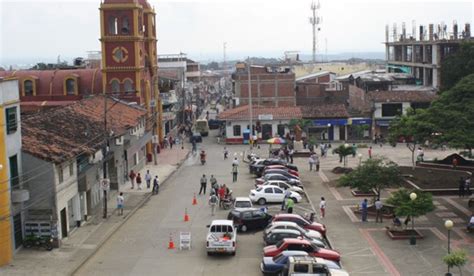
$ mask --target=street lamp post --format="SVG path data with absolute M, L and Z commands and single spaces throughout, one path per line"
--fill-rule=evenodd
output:
M 450 235 L 451 229 L 452 229 L 454 225 L 453 221 L 448 219 L 449 220 L 446 220 L 444 225 L 448 232 L 448 254 L 450 254 Z M 446 276 L 451 276 L 452 274 L 450 272 L 450 267 L 448 264 L 448 273 L 447 271 Z
M 413 205 L 411 209 L 412 213 L 411 211 L 412 230 L 412 235 L 410 239 L 410 245 L 416 245 L 416 240 L 414 226 L 414 217 L 413 213 L 414 213 L 413 209 Z M 412 201 L 412 202 L 416 200 L 417 196 L 417 194 L 413 192 L 411 193 L 410 194 L 410 198 Z
M 327 125 L 327 139 L 329 142 L 329 130 L 331 126 L 331 125 L 329 122 Z

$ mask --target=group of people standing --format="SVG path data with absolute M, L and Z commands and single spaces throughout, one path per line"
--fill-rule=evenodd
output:
M 289 145 L 290 146 L 284 146 L 279 149 L 272 151 L 270 151 L 270 155 L 274 158 L 278 158 L 282 160 L 286 160 L 286 162 L 293 163 L 294 159 L 294 154 L 295 152 L 293 146 Z
M 320 167 L 320 159 L 318 155 L 314 152 L 311 152 L 309 159 L 308 158 L 309 170 L 312 171 L 314 166 L 315 169 L 317 173 L 318 172 Z
M 461 177 L 459 180 L 459 197 L 463 197 L 467 196 L 468 197 L 472 194 L 470 186 L 471 186 L 471 178 L 469 177 L 463 178 L 465 177 Z
M 147 189 L 150 189 L 153 180 L 153 191 L 152 189 L 153 194 L 157 194 L 159 190 L 159 179 L 157 174 L 153 179 L 149 169 L 147 172 L 144 178 L 146 183 Z M 131 183 L 131 189 L 135 189 L 135 182 L 138 190 L 142 190 L 142 178 L 140 173 L 135 173 L 134 170 L 131 170 L 128 176 L 129 176 Z
M 226 184 L 219 185 L 216 178 L 212 175 L 211 175 L 209 180 L 211 187 L 210 196 L 208 202 L 211 208 L 211 215 L 214 216 L 217 205 L 230 197 L 231 196 L 231 192 L 227 186 L 226 185 Z M 204 173 L 200 180 L 200 186 L 199 195 L 201 195 L 201 193 L 206 194 L 207 183 L 207 179 L 205 174 Z

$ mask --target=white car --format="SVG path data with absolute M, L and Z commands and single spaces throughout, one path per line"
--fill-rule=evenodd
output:
M 252 208 L 253 206 L 252 201 L 247 197 L 236 197 L 234 203 L 233 208 Z
M 301 194 L 305 192 L 301 186 L 294 186 L 287 183 L 283 181 L 275 180 L 271 180 L 266 182 L 261 185 L 256 185 L 257 188 L 261 186 L 265 186 L 270 185 L 277 186 L 286 190 L 286 189 L 290 189 L 290 191 L 293 191 Z
M 207 254 L 210 255 L 213 253 L 229 253 L 234 256 L 236 252 L 236 243 L 237 229 L 234 225 L 232 220 L 213 220 L 209 226 L 209 230 L 207 235 L 206 244 Z
M 271 185 L 266 185 L 250 191 L 249 198 L 254 202 L 258 202 L 258 204 L 263 205 L 267 203 L 267 202 L 272 203 L 282 203 L 285 198 L 285 190 L 277 186 Z M 296 203 L 301 201 L 302 199 L 301 195 L 296 192 L 291 191 L 290 198 Z
M 263 233 L 265 235 L 274 230 L 279 229 L 285 229 L 296 230 L 308 237 L 319 239 L 323 239 L 323 237 L 321 233 L 317 231 L 305 229 L 300 226 L 294 222 L 280 221 L 279 221 L 269 224 Z

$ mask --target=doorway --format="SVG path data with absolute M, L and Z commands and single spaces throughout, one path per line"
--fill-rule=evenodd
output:
M 61 234 L 62 238 L 64 238 L 68 236 L 67 227 L 67 215 L 66 208 L 63 208 L 60 213 L 61 221 Z
M 344 141 L 346 140 L 346 135 L 345 135 L 346 133 L 345 132 L 346 126 L 339 126 L 339 140 Z
M 263 140 L 267 140 L 273 137 L 272 129 L 272 125 L 270 124 L 263 124 L 262 127 L 262 138 Z

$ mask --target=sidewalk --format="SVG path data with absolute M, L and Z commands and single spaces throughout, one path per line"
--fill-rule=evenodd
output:
M 186 146 L 183 149 L 179 146 L 172 149 L 162 150 L 158 156 L 158 166 L 152 163 L 148 164 L 140 171 L 143 181 L 142 186 L 143 190 L 131 190 L 131 185 L 128 183 L 120 188 L 120 192 L 124 193 L 125 200 L 123 216 L 117 216 L 116 203 L 116 198 L 117 192 L 110 192 L 108 198 L 108 215 L 107 219 L 103 219 L 101 210 L 90 220 L 87 223 L 71 232 L 69 237 L 63 240 L 61 248 L 55 249 L 50 252 L 39 249 L 22 249 L 14 255 L 14 259 L 10 265 L 0 268 L 0 275 L 70 275 L 83 263 L 122 225 L 132 216 L 134 212 L 144 204 L 151 197 L 151 188 L 147 189 L 144 177 L 148 169 L 153 177 L 158 174 L 160 181 L 160 185 L 163 185 L 168 178 L 175 172 L 186 158 L 189 150 Z M 51 273 L 53 267 L 55 274 Z

